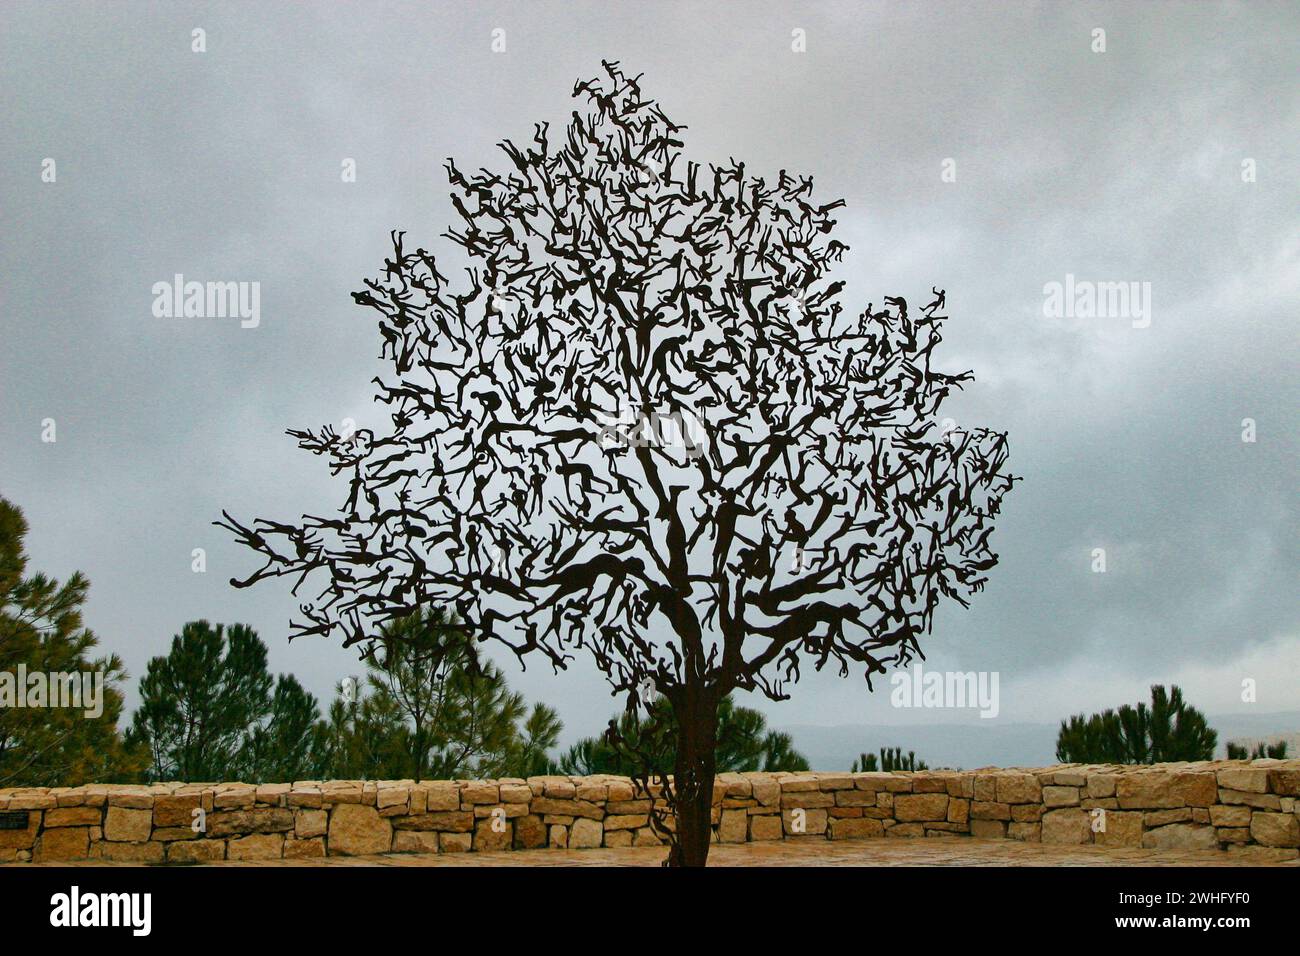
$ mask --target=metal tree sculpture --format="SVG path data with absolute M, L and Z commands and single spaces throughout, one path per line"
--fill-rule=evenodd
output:
M 288 432 L 351 481 L 339 518 L 305 517 L 298 523 L 218 521 L 268 560 L 238 588 L 269 577 L 324 578 L 294 625 L 296 634 L 342 634 L 347 645 L 371 641 L 383 623 L 433 603 L 452 607 L 473 639 L 499 641 L 522 659 L 539 652 L 560 669 L 583 647 L 631 708 L 648 687 L 668 699 L 677 724 L 673 778 L 658 781 L 671 814 L 669 863 L 701 866 L 709 850 L 717 704 L 734 689 L 784 699 L 805 655 L 815 666 L 861 664 L 867 678 L 910 660 L 943 595 L 963 603 L 995 563 L 988 522 L 1014 479 L 1004 473 L 1006 436 L 985 430 L 942 432 L 936 417 L 945 395 L 970 377 L 933 369 L 944 294 L 916 314 L 901 297 L 846 317 L 826 273 L 846 247 L 829 237 L 840 201 L 815 205 L 810 178 L 750 176 L 741 163 L 704 167 L 682 159 L 680 131 L 616 64 L 605 62 L 605 77 L 574 86 L 593 108 L 586 116 L 575 111 L 558 147 L 541 124 L 526 148 L 503 142 L 508 169 L 469 175 L 447 164 L 459 228 L 446 233 L 472 261 L 458 292 L 424 248 L 410 252 L 395 232 L 392 259 L 353 299 L 376 312 L 392 379 L 377 379 L 377 400 L 391 408 L 391 430 Z

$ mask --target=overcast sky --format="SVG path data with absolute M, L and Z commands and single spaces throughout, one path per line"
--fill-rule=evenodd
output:
M 0 316 L 0 492 L 26 511 L 33 570 L 90 576 L 89 623 L 135 678 L 188 619 L 250 623 L 268 642 L 274 669 L 293 672 L 320 698 L 357 663 L 334 642 L 285 639 L 296 604 L 281 581 L 238 592 L 226 583 L 256 563 L 211 523 L 221 513 L 288 518 L 335 509 L 347 494 L 283 430 L 381 418 L 371 399 L 379 342 L 370 313 L 348 297 L 380 269 L 392 228 L 431 248 L 452 219 L 443 162 L 501 167 L 498 140 L 528 138 L 535 120 L 566 121 L 574 81 L 616 58 L 686 131 L 688 156 L 815 175 L 819 196 L 848 200 L 839 220 L 846 312 L 893 294 L 923 302 L 933 284 L 946 289 L 950 318 L 939 353 L 946 368 L 972 368 L 976 379 L 948 410 L 957 421 L 1009 431 L 1015 486 L 992 539 L 1003 560 L 969 611 L 949 609 L 925 644 L 927 668 L 1000 673 L 1000 722 L 1044 721 L 1137 699 L 1151 682 L 1179 682 L 1207 712 L 1300 710 L 1300 618 L 1297 614 L 1297 307 L 1299 288 L 1300 9 L 1294 4 L 757 4 L 5 4 L 0 7 Z M 973 718 L 971 714 L 891 708 L 888 686 L 808 671 L 789 702 L 759 705 L 779 724 L 902 723 Z M 261 321 L 155 318 L 152 286 L 174 276 L 261 283 Z M 569 738 L 598 731 L 617 704 L 586 660 L 558 677 L 539 661 L 513 685 L 559 708 Z M 1084 281 L 1151 283 L 1151 320 L 1045 316 L 1044 287 L 1069 275 Z M 207 550 L 207 574 L 191 572 L 192 549 Z M 1257 703 L 1240 700 L 1245 678 L 1258 681 Z M 206 52 L 192 52 L 193 29 L 206 30 Z M 1094 548 L 1106 549 L 1106 573 L 1093 572 Z M 343 160 L 356 160 L 356 182 L 342 182 Z M 55 420 L 57 441 L 42 442 L 43 420 Z M 55 160 L 56 182 L 41 181 L 45 159 Z M 1241 440 L 1248 417 L 1258 440 Z

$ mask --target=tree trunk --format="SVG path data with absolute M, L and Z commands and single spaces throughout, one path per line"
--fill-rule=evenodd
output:
M 413 744 L 414 748 L 414 779 L 418 782 L 424 779 L 426 750 L 423 725 L 421 721 L 416 720 L 414 724 Z
M 711 813 L 716 761 L 717 696 L 709 690 L 689 686 L 682 688 L 682 698 L 674 706 L 678 726 L 673 785 L 676 797 L 676 838 L 667 861 L 667 866 L 685 866 L 702 867 L 706 865 L 712 836 Z

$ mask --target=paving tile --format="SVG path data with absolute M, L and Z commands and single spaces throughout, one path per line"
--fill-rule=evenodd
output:
M 708 860 L 712 866 L 1078 866 L 1122 867 L 1131 866 L 1300 866 L 1300 861 L 1262 861 L 1214 850 L 1169 850 L 1030 844 L 1013 841 L 963 839 L 847 840 L 843 842 L 804 840 L 713 846 Z M 297 860 L 217 861 L 201 865 L 211 866 L 340 867 L 371 866 L 413 867 L 538 866 L 660 866 L 666 852 L 661 846 L 572 850 L 548 849 L 450 854 L 401 854 Z M 100 861 L 49 864 L 60 866 L 117 866 L 134 864 Z M 13 866 L 41 866 L 36 863 Z

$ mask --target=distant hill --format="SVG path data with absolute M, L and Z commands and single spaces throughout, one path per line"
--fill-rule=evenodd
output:
M 984 722 L 963 724 L 871 725 L 788 725 L 777 728 L 793 736 L 796 748 L 807 757 L 812 767 L 818 770 L 848 770 L 861 752 L 877 752 L 883 746 L 896 746 L 913 751 L 930 765 L 970 769 L 985 766 L 1039 766 L 1055 763 L 1055 745 L 1059 724 L 1033 723 L 1006 724 Z M 1218 756 L 1225 756 L 1227 741 L 1253 744 L 1261 740 L 1288 739 L 1289 755 L 1300 755 L 1300 710 L 1267 714 L 1234 714 L 1209 716 L 1209 722 L 1219 735 Z

